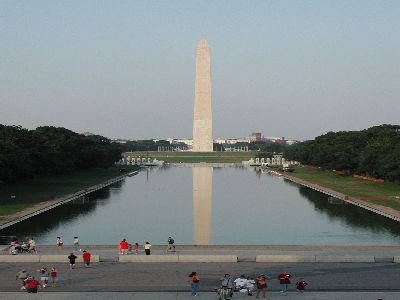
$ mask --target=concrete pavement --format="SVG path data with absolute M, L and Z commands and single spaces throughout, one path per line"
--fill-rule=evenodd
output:
M 78 300 L 83 299 L 87 300 L 118 299 L 125 300 L 125 299 L 144 300 L 151 300 L 155 299 L 172 300 L 186 300 L 193 299 L 214 300 L 218 299 L 215 293 L 207 292 L 199 293 L 197 297 L 193 297 L 187 292 L 121 292 L 117 293 L 105 292 L 88 292 L 84 293 L 68 292 L 44 292 L 36 294 L 18 293 L 7 292 L 1 294 L 1 298 L 5 300 L 43 299 L 52 300 L 67 300 L 71 299 Z M 278 292 L 269 292 L 266 299 L 287 300 L 375 300 L 379 299 L 386 300 L 396 300 L 400 299 L 400 292 L 306 292 L 302 294 L 295 292 L 290 292 L 284 295 Z M 256 296 L 250 297 L 243 295 L 239 295 L 235 293 L 232 299 L 252 299 Z

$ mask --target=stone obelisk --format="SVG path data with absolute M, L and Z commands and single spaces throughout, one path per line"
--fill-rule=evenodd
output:
M 212 125 L 211 94 L 210 56 L 210 50 L 207 42 L 203 37 L 200 41 L 196 50 L 196 67 L 195 90 L 194 118 L 193 121 L 193 151 L 198 152 L 213 152 Z

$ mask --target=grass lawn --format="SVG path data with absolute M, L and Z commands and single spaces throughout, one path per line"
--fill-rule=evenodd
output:
M 170 163 L 177 163 L 181 162 L 188 163 L 197 163 L 201 162 L 218 163 L 237 163 L 255 157 L 256 152 L 172 152 L 138 151 L 136 152 L 128 152 L 124 153 L 125 157 L 129 156 L 140 157 L 138 156 L 145 157 L 156 158 L 165 162 Z
M 66 175 L 58 175 L 6 185 L 0 185 L 0 216 L 8 215 L 20 211 L 37 203 L 70 194 L 99 183 L 122 174 L 120 170 L 122 168 L 128 171 L 138 168 L 135 166 L 114 166 L 107 169 L 95 169 L 85 170 L 77 173 Z M 11 197 L 15 195 L 15 199 Z
M 400 210 L 400 184 L 390 182 L 378 183 L 353 177 L 348 175 L 340 175 L 333 172 L 306 166 L 299 167 L 296 167 L 295 172 L 288 174 L 294 177 L 300 178 L 334 190 L 350 196 L 371 202 L 371 203 L 389 207 Z

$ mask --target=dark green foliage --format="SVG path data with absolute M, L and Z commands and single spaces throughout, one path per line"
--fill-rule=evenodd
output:
M 85 136 L 66 129 L 47 126 L 38 128 L 34 130 L 28 130 L 18 126 L 10 126 L 0 125 L 0 181 L 5 182 L 12 182 L 21 179 L 37 177 L 54 174 L 66 174 L 74 171 L 97 167 L 109 167 L 120 158 L 122 150 L 120 145 L 112 142 L 108 139 L 104 137 L 95 135 L 89 136 Z
M 390 180 L 400 180 L 400 125 L 381 125 L 360 131 L 338 132 L 329 132 L 310 141 L 300 143 L 287 147 L 285 153 L 285 157 L 290 160 L 296 160 L 304 164 L 319 166 L 326 169 L 345 170 L 352 173 L 365 175 Z
M 125 152 L 146 151 L 158 151 L 158 146 L 170 147 L 172 146 L 168 141 L 164 140 L 155 141 L 151 140 L 138 140 L 136 141 L 128 141 L 124 144 L 123 145 L 123 151 Z

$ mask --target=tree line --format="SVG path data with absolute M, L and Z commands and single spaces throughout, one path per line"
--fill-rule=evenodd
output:
M 27 179 L 55 174 L 65 174 L 80 170 L 99 167 L 104 168 L 112 166 L 114 162 L 120 159 L 122 151 L 121 146 L 100 135 L 93 135 L 87 136 L 79 134 L 65 128 L 48 126 L 39 127 L 34 130 L 25 129 L 20 126 L 8 126 L 0 124 L 0 182 L 12 182 L 23 179 Z
M 352 174 L 356 174 L 385 179 L 391 181 L 396 181 L 400 180 L 400 125 L 386 125 L 386 124 L 359 131 L 352 131 L 330 132 L 311 140 L 295 144 L 286 148 L 284 154 L 286 159 L 299 161 L 304 164 L 318 166 L 327 169 L 341 170 Z

